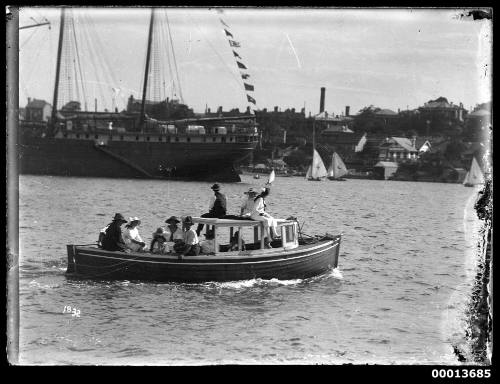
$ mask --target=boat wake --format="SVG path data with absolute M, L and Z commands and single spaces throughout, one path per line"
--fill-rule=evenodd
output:
M 255 279 L 245 280 L 240 281 L 218 282 L 208 282 L 202 285 L 210 288 L 225 289 L 233 289 L 237 290 L 247 288 L 261 287 L 278 286 L 284 286 L 295 285 L 299 284 L 305 280 L 301 279 L 281 280 L 275 278 L 269 279 L 264 279 L 259 278 Z
M 299 279 L 281 280 L 276 278 L 268 279 L 261 279 L 261 278 L 237 281 L 221 282 L 209 282 L 201 284 L 202 286 L 213 289 L 213 288 L 220 289 L 233 289 L 237 290 L 246 288 L 263 287 L 291 286 L 296 285 L 332 278 L 337 279 L 343 279 L 343 276 L 339 268 L 334 268 L 328 272 L 322 275 L 304 279 Z

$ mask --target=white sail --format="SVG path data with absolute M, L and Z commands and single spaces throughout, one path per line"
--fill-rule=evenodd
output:
M 474 185 L 483 184 L 484 182 L 484 177 L 478 163 L 477 162 L 474 156 L 472 162 L 470 169 L 467 173 L 464 180 L 463 184 L 466 185 Z
M 311 168 L 311 178 L 315 179 L 319 179 L 323 178 L 327 176 L 327 171 L 325 166 L 319 154 L 315 149 L 313 155 L 313 160 Z
M 328 170 L 328 176 L 331 177 L 336 178 L 340 178 L 348 173 L 348 171 L 344 163 L 340 157 L 335 151 L 332 156 L 332 161 Z
M 273 169 L 270 174 L 268 178 L 268 182 L 266 183 L 271 184 L 275 179 L 275 173 L 274 169 Z
M 307 179 L 311 178 L 312 172 L 311 173 L 312 166 L 310 165 L 307 170 L 306 174 L 305 178 L 306 176 L 306 180 Z

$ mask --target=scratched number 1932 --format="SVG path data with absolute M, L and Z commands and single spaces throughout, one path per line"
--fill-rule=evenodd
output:
M 65 306 L 63 310 L 63 313 L 71 313 L 72 315 L 72 317 L 80 317 L 80 310 L 75 307 L 67 306 Z

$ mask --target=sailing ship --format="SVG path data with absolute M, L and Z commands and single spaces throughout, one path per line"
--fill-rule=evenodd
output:
M 328 174 L 325 166 L 318 152 L 314 148 L 313 152 L 313 156 L 312 163 L 309 167 L 306 174 L 306 179 L 310 181 L 320 181 L 324 179 Z
M 328 169 L 328 173 L 327 176 L 329 180 L 340 181 L 345 181 L 346 179 L 342 177 L 349 173 L 344 163 L 339 155 L 335 152 L 334 152 L 332 156 L 332 160 L 330 165 Z
M 467 187 L 471 187 L 485 183 L 484 182 L 484 177 L 478 163 L 477 162 L 474 156 L 472 160 L 471 166 L 464 179 L 463 184 L 463 185 Z
M 249 156 L 259 142 L 255 114 L 248 107 L 246 112 L 225 116 L 221 114 L 197 117 L 194 113 L 179 113 L 189 111 L 188 107 L 174 99 L 154 105 L 145 99 L 153 64 L 158 66 L 157 60 L 151 60 L 152 44 L 156 10 L 151 8 L 142 98 L 138 102 L 135 111 L 97 111 L 97 98 L 95 111 L 81 111 L 79 102 L 72 101 L 58 109 L 59 80 L 68 81 L 66 71 L 78 63 L 82 54 L 75 60 L 67 60 L 69 50 L 79 46 L 74 41 L 72 48 L 68 48 L 69 41 L 76 35 L 72 29 L 77 25 L 71 18 L 65 20 L 67 10 L 63 7 L 61 12 L 55 82 L 51 117 L 47 123 L 20 120 L 18 141 L 19 173 L 26 174 L 69 176 L 197 180 L 213 180 L 229 182 L 242 181 L 233 165 Z M 158 105 L 168 112 L 157 118 L 152 114 Z M 62 51 L 68 63 L 61 65 Z M 255 105 L 255 100 L 247 94 L 247 100 Z M 155 40 L 157 50 L 165 49 Z M 246 92 L 254 87 L 244 83 Z M 242 73 L 242 80 L 250 75 Z M 83 72 L 80 64 L 80 77 Z M 80 78 L 76 73 L 74 79 Z M 237 62 L 239 69 L 242 64 Z

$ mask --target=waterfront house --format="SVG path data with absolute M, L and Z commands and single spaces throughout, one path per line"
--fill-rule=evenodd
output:
M 418 150 L 414 147 L 415 141 L 407 138 L 401 137 L 389 137 L 384 140 L 379 146 L 379 152 L 378 159 L 381 161 L 392 161 L 396 162 L 411 161 L 416 161 L 418 154 Z
M 389 178 L 397 171 L 398 167 L 398 163 L 389 161 L 379 161 L 373 168 L 373 174 L 374 174 L 376 178 L 386 180 Z
M 48 121 L 52 113 L 52 109 L 51 105 L 44 100 L 28 98 L 28 103 L 25 109 L 25 120 L 30 121 Z

